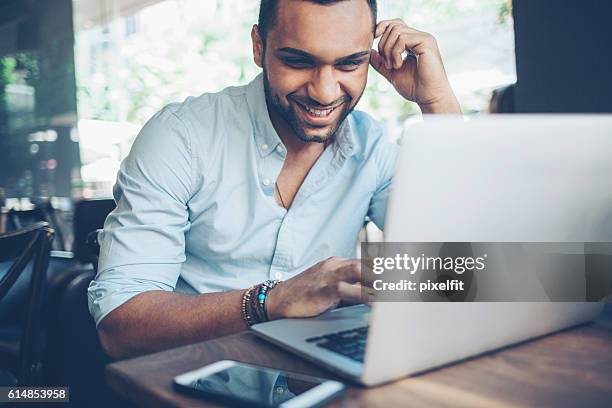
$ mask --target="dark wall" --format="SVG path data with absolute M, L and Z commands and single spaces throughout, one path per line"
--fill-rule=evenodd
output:
M 517 86 L 515 92 L 515 105 L 517 112 L 529 113 L 536 112 L 612 112 L 612 0 L 513 0 L 513 9 L 515 24 L 517 71 Z
M 52 154 L 49 158 L 57 160 L 57 168 L 42 175 L 35 189 L 43 196 L 71 197 L 76 181 L 73 176 L 80 171 L 80 156 L 78 142 L 71 139 L 71 132 L 77 125 L 76 77 L 75 73 L 73 17 L 72 0 L 36 0 L 35 5 L 35 14 L 37 23 L 40 77 L 36 89 L 36 117 L 45 119 L 45 128 L 54 130 L 59 136 L 51 147 Z
M 28 197 L 36 199 L 52 196 L 61 197 L 71 197 L 80 185 L 80 160 L 78 142 L 70 137 L 77 124 L 77 109 L 74 55 L 74 35 L 72 21 L 72 0 L 0 0 L 0 192 L 9 197 Z M 36 135 L 53 133 L 56 138 L 47 138 Z

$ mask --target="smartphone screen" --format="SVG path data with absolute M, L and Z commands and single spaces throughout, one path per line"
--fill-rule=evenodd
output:
M 210 395 L 221 397 L 225 400 L 231 400 L 242 405 L 265 407 L 276 407 L 299 396 L 304 393 L 326 382 L 327 380 L 287 373 L 283 371 L 276 370 L 239 363 L 233 361 L 232 364 L 212 373 L 204 373 L 200 377 L 196 373 L 187 380 L 177 381 L 182 387 L 192 388 L 191 390 Z

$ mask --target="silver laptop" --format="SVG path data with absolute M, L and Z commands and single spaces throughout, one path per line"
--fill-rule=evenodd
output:
M 385 240 L 391 242 L 577 242 L 612 241 L 612 115 L 523 116 L 516 115 L 503 117 L 484 117 L 467 121 L 449 118 L 431 118 L 406 130 L 386 220 Z M 278 320 L 253 326 L 252 330 L 258 335 L 319 364 L 350 380 L 369 386 L 383 383 L 581 323 L 594 318 L 603 308 L 603 303 L 482 303 L 453 303 L 379 302 L 334 310 L 315 318 Z

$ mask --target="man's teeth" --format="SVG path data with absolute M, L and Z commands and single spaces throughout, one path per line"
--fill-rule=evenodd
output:
M 310 114 L 317 117 L 324 117 L 329 115 L 336 108 L 325 109 L 325 110 L 309 108 L 304 106 L 304 109 Z

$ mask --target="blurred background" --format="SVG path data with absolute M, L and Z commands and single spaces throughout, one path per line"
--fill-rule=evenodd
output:
M 63 247 L 71 249 L 71 211 L 76 200 L 109 198 L 119 165 L 128 152 L 135 137 L 145 121 L 166 104 L 184 100 L 187 96 L 218 91 L 229 85 L 247 84 L 259 71 L 252 60 L 250 28 L 257 20 L 259 1 L 250 0 L 0 0 L 0 207 L 4 213 L 45 207 L 52 210 L 66 228 Z M 578 1 L 568 0 L 379 0 L 379 19 L 402 17 L 412 27 L 435 34 L 441 49 L 449 78 L 467 116 L 499 112 L 587 112 L 612 111 L 609 74 L 612 69 L 607 39 L 612 34 L 606 16 L 611 4 L 595 0 Z M 385 80 L 373 71 L 359 107 L 381 121 L 390 135 L 398 135 L 408 124 L 420 120 L 419 107 L 400 98 Z M 6 227 L 0 217 L 0 232 Z
M 4 208 L 24 209 L 46 199 L 61 213 L 68 213 L 74 199 L 109 198 L 120 162 L 127 154 L 136 135 L 146 120 L 168 103 L 182 100 L 191 95 L 218 91 L 227 86 L 248 83 L 259 71 L 252 60 L 250 28 L 257 20 L 258 2 L 245 0 L 56 0 L 40 1 L 4 0 L 0 4 L 0 186 Z M 433 33 L 438 38 L 450 79 L 466 113 L 475 114 L 487 112 L 492 90 L 516 82 L 512 13 L 510 0 L 380 0 L 380 19 L 401 17 L 415 28 Z M 370 113 L 393 132 L 420 115 L 418 107 L 398 96 L 378 74 L 373 73 L 359 108 Z

